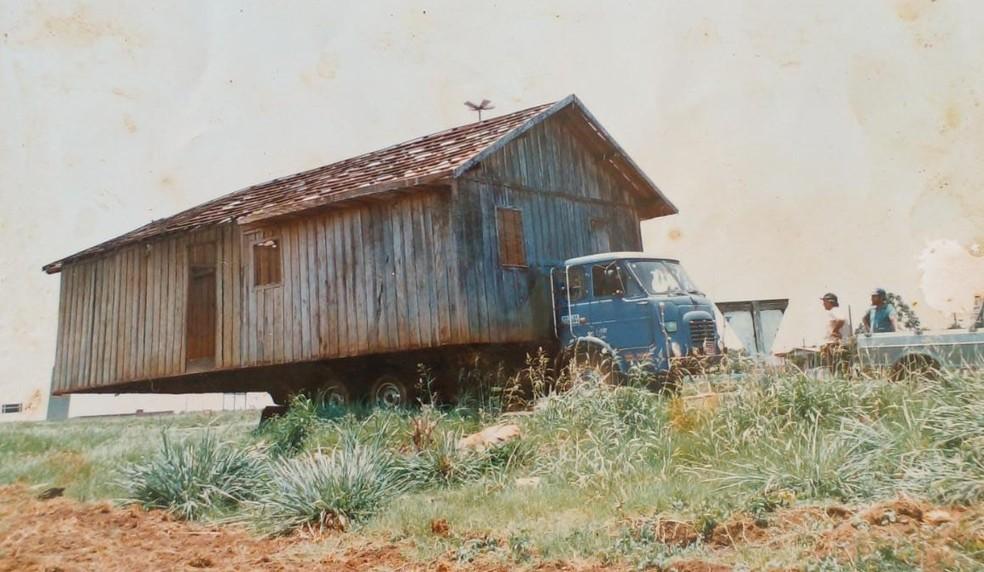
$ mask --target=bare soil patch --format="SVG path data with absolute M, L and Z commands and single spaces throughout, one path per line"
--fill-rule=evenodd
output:
M 910 547 L 915 550 L 921 567 L 928 571 L 947 570 L 958 564 L 966 564 L 966 559 L 958 553 L 971 551 L 979 553 L 984 544 L 984 507 L 977 505 L 970 507 L 937 507 L 907 498 L 878 503 L 858 512 L 855 518 L 846 519 L 822 535 L 816 544 L 814 553 L 819 557 L 832 556 L 840 560 L 852 561 L 871 552 L 881 546 Z
M 38 499 L 36 493 L 25 487 L 0 487 L 0 571 L 29 570 L 45 571 L 104 570 L 232 570 L 236 569 L 285 570 L 302 564 L 289 554 L 292 542 L 288 539 L 259 539 L 236 527 L 200 525 L 177 521 L 162 511 L 143 511 L 136 507 L 118 508 L 106 503 L 87 504 L 64 498 Z
M 116 507 L 107 502 L 83 503 L 65 498 L 39 499 L 38 492 L 23 486 L 0 486 L 0 572 L 47 572 L 161 570 L 205 571 L 250 570 L 277 571 L 320 569 L 346 571 L 381 570 L 401 570 L 406 571 L 443 570 L 449 572 L 466 569 L 484 571 L 510 569 L 500 563 L 469 563 L 463 566 L 454 561 L 410 562 L 404 554 L 406 547 L 391 543 L 360 542 L 355 536 L 340 543 L 334 538 L 298 534 L 288 538 L 262 538 L 239 526 L 198 524 L 176 520 L 164 511 L 145 511 L 135 507 Z M 586 566 L 548 563 L 541 569 L 580 571 L 592 569 Z
M 183 570 L 187 571 L 332 569 L 346 571 L 369 570 L 473 570 L 486 571 L 515 569 L 502 561 L 458 563 L 451 555 L 429 562 L 411 561 L 407 545 L 366 540 L 354 534 L 330 533 L 324 537 L 300 534 L 284 538 L 262 538 L 239 526 L 199 524 L 175 520 L 168 513 L 101 503 L 82 503 L 62 497 L 41 500 L 38 491 L 22 486 L 0 487 L 0 572 L 23 571 L 68 572 L 82 570 Z M 922 568 L 930 571 L 947 569 L 960 559 L 960 547 L 984 547 L 984 507 L 940 507 L 902 498 L 865 507 L 800 507 L 778 510 L 765 521 L 740 514 L 717 526 L 704 541 L 706 559 L 678 559 L 666 567 L 681 572 L 726 572 L 740 550 L 773 550 L 796 545 L 810 559 L 831 557 L 850 562 L 884 545 L 915 547 Z M 670 545 L 687 546 L 698 542 L 699 535 L 692 522 L 664 519 L 649 523 L 660 541 Z M 610 569 L 591 562 L 545 562 L 528 565 L 532 570 L 579 572 Z M 450 533 L 446 521 L 436 520 L 430 524 L 434 535 L 444 536 Z

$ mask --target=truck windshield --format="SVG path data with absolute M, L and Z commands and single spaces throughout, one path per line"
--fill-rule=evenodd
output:
M 667 261 L 646 260 L 628 261 L 628 266 L 649 294 L 686 293 L 693 293 L 700 294 L 701 292 L 678 263 Z

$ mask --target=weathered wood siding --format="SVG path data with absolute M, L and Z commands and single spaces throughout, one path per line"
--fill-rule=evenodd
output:
M 53 391 L 61 392 L 113 385 L 122 382 L 179 375 L 186 372 L 186 300 L 188 285 L 188 249 L 193 245 L 214 244 L 216 265 L 216 343 L 215 368 L 233 367 L 241 362 L 239 341 L 240 289 L 240 239 L 238 229 L 231 224 L 125 248 L 106 255 L 66 265 L 61 274 L 61 296 L 55 365 L 53 373 Z
M 417 190 L 381 201 L 343 208 L 258 229 L 241 229 L 234 225 L 124 249 L 107 256 L 68 265 L 63 269 L 58 344 L 53 385 L 56 392 L 79 390 L 200 371 L 334 358 L 473 342 L 457 315 L 462 293 L 457 290 L 457 267 L 450 243 L 450 191 L 444 190 Z M 189 369 L 186 358 L 189 273 L 188 246 L 214 242 L 217 249 L 215 366 Z M 276 238 L 281 255 L 281 282 L 274 284 L 254 286 L 252 244 Z
M 460 261 L 461 289 L 467 293 L 467 328 L 472 337 L 484 342 L 532 341 L 552 336 L 552 320 L 548 273 L 550 267 L 567 258 L 607 251 L 642 251 L 640 228 L 635 199 L 624 180 L 600 159 L 601 150 L 590 148 L 587 137 L 577 137 L 563 112 L 537 126 L 489 157 L 457 181 L 455 207 L 456 239 L 462 254 Z M 514 207 L 522 211 L 528 269 L 502 267 L 499 261 L 495 207 Z
M 254 365 L 350 356 L 431 347 L 462 342 L 453 326 L 457 303 L 449 286 L 457 281 L 449 245 L 449 194 L 447 190 L 413 191 L 397 198 L 332 211 L 244 233 L 244 252 L 256 241 L 275 239 L 281 244 L 283 259 L 283 281 L 278 285 L 254 286 L 251 281 L 245 287 L 243 365 Z M 244 275 L 253 276 L 249 261 Z

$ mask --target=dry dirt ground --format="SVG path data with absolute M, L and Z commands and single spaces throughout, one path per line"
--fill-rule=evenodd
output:
M 318 538 L 302 535 L 286 538 L 259 538 L 242 528 L 181 522 L 160 511 L 146 512 L 134 507 L 122 508 L 106 503 L 83 503 L 63 498 L 40 500 L 36 491 L 23 486 L 0 487 L 0 571 L 147 570 L 288 570 L 317 569 L 351 571 L 360 570 L 511 570 L 515 566 L 498 562 L 474 562 L 462 565 L 448 558 L 429 562 L 408 561 L 409 546 L 361 541 L 354 535 L 339 534 Z M 905 498 L 861 508 L 831 506 L 782 509 L 767 520 L 737 517 L 716 527 L 705 541 L 709 560 L 677 560 L 668 569 L 683 572 L 726 572 L 737 554 L 751 550 L 782 551 L 795 547 L 810 561 L 831 556 L 850 563 L 881 546 L 910 547 L 925 570 L 944 570 L 956 565 L 967 569 L 967 553 L 984 549 L 984 508 L 931 507 Z M 639 520 L 638 527 L 653 527 L 656 538 L 667 544 L 684 545 L 696 542 L 699 536 L 691 523 L 666 519 Z M 596 563 L 548 562 L 531 566 L 536 571 L 579 571 L 609 569 Z M 448 534 L 447 528 L 437 527 L 435 534 Z
M 317 569 L 347 571 L 378 570 L 455 570 L 464 568 L 453 562 L 410 562 L 404 555 L 404 547 L 393 544 L 359 544 L 352 538 L 342 547 L 331 539 L 299 535 L 288 538 L 260 538 L 236 526 L 203 525 L 178 521 L 161 511 L 144 511 L 136 507 L 116 507 L 109 503 L 82 503 L 64 498 L 40 500 L 36 492 L 23 486 L 0 487 L 0 572 L 25 571 L 64 572 L 96 570 L 102 571 L 163 570 L 267 570 L 272 571 Z M 469 570 L 509 570 L 501 564 L 472 564 L 466 565 Z M 591 566 L 548 565 L 541 570 L 590 570 Z

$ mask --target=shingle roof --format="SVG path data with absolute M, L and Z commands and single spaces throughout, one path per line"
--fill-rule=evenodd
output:
M 672 213 L 676 209 L 621 150 L 573 95 L 558 102 L 545 104 L 490 119 L 453 128 L 327 165 L 255 185 L 217 198 L 171 216 L 153 221 L 132 231 L 44 266 L 43 271 L 50 273 L 60 272 L 63 264 L 141 241 L 211 225 L 234 221 L 247 222 L 316 207 L 358 196 L 430 183 L 453 176 L 483 158 L 494 146 L 518 135 L 538 121 L 570 104 L 576 105 L 605 140 L 617 150 L 612 165 L 621 170 L 620 161 L 629 161 L 628 166 Z
M 153 221 L 132 231 L 47 265 L 43 269 L 49 273 L 59 272 L 63 263 L 103 252 L 129 244 L 164 235 L 285 209 L 304 208 L 305 203 L 322 204 L 349 191 L 369 188 L 388 183 L 392 183 L 424 181 L 446 175 L 509 132 L 553 105 L 545 104 L 505 115 L 453 128 L 327 165 L 255 185 L 217 198 L 171 216 Z

